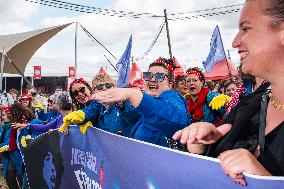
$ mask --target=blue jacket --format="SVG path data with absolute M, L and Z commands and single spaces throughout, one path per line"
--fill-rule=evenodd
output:
M 105 111 L 105 107 L 100 103 L 94 100 L 90 100 L 83 109 L 81 109 L 85 114 L 85 118 L 82 123 L 83 124 L 84 124 L 89 121 L 91 121 L 93 125 L 93 126 L 98 127 L 98 120 L 101 114 L 101 112 L 103 112 Z
M 133 105 L 128 102 L 123 102 L 123 103 L 122 107 L 119 107 L 119 106 L 115 104 L 111 104 L 108 109 L 101 113 L 98 124 L 99 124 L 99 128 L 100 128 L 106 131 L 116 134 L 120 131 L 121 131 L 123 136 L 130 137 L 130 133 L 132 128 L 137 121 L 139 120 L 140 116 L 137 112 Z
M 143 97 L 141 102 L 136 109 L 141 116 L 139 120 L 133 128 L 131 134 L 136 139 L 159 145 L 164 146 L 168 146 L 167 142 L 172 136 L 175 132 L 185 127 L 191 123 L 191 119 L 188 114 L 186 101 L 179 93 L 173 90 L 167 90 L 158 97 L 154 97 L 147 94 L 143 92 Z
M 9 152 L 11 151 L 3 152 L 2 155 L 2 164 L 4 172 L 4 177 L 6 180 L 9 161 L 11 161 L 15 168 L 21 180 L 23 178 L 24 172 L 24 167 L 22 158 L 20 153 L 19 150 L 15 150 L 17 151 Z M 4 124 L 1 129 L 0 132 L 0 147 L 2 147 L 9 144 L 11 128 L 11 126 L 3 126 L 6 124 Z

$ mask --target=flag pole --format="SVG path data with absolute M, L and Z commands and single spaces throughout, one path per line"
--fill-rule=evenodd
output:
M 3 83 L 3 75 L 4 69 L 3 71 L 4 67 L 5 58 L 4 53 L 4 45 L 3 48 L 1 62 L 1 69 L 0 84 L 0 88 L 1 92 L 3 88 L 2 81 Z
M 172 59 L 172 51 L 171 47 L 170 36 L 168 22 L 166 9 L 164 9 L 164 13 L 166 26 L 167 35 L 168 45 L 169 51 L 170 59 Z
M 77 34 L 78 26 L 78 22 L 76 22 L 75 31 L 75 79 L 77 79 Z

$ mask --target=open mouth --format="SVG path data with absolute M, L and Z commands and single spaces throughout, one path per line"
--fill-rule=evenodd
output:
M 78 101 L 79 100 L 83 101 L 86 97 L 86 94 L 82 94 L 84 95 L 79 95 L 78 97 Z
M 192 86 L 188 88 L 190 89 L 188 90 L 192 91 L 196 89 L 196 87 Z
M 151 90 L 157 90 L 158 88 L 158 86 L 156 85 L 148 85 L 148 88 Z

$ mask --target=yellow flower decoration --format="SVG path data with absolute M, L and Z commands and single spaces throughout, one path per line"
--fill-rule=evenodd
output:
M 88 127 L 93 127 L 92 123 L 89 121 L 88 122 L 84 124 L 79 126 L 80 127 L 80 131 L 85 135 Z
M 33 105 L 33 109 L 34 108 L 37 109 L 35 108 L 42 110 L 44 109 L 44 106 L 41 104 L 37 104 Z
M 25 149 L 27 145 L 26 140 L 31 139 L 31 136 L 29 135 L 25 136 L 24 135 L 21 139 L 21 144 Z
M 190 93 L 187 93 L 182 96 L 186 99 L 188 99 L 190 97 Z
M 218 110 L 223 107 L 229 102 L 230 102 L 231 98 L 229 96 L 222 94 L 219 95 L 213 98 L 209 105 L 212 109 L 213 110 Z
M 78 124 L 85 120 L 85 113 L 81 110 L 77 110 L 79 111 L 75 111 L 71 112 L 64 117 L 63 119 L 63 123 L 59 129 L 60 132 L 62 132 L 66 130 L 71 123 L 76 124 Z
M 9 147 L 8 145 L 3 145 L 5 146 L 0 147 L 0 153 L 8 151 Z

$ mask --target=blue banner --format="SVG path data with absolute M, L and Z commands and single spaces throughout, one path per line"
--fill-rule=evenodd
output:
M 85 136 L 80 132 L 78 127 L 74 127 L 70 127 L 69 134 L 65 135 L 56 131 L 42 135 L 30 143 L 27 148 L 25 154 L 25 161 L 28 178 L 31 189 L 72 189 L 76 188 L 81 189 L 168 189 L 178 188 L 209 189 L 238 189 L 245 188 L 240 185 L 234 183 L 230 177 L 226 176 L 219 164 L 217 159 L 181 152 L 138 141 L 114 135 L 98 129 L 89 128 Z M 246 175 L 248 185 L 245 189 L 279 189 L 284 188 L 284 177 L 266 177 Z
M 205 62 L 203 62 L 203 66 L 206 71 L 206 72 L 210 72 L 214 66 L 226 58 L 226 56 L 223 45 L 220 32 L 218 27 L 217 25 L 213 33 L 210 44 L 210 52 Z
M 128 42 L 127 46 L 123 54 L 116 65 L 116 67 L 118 71 L 119 74 L 117 82 L 117 87 L 124 88 L 128 86 L 129 82 L 130 64 L 131 53 L 132 45 L 132 35 L 131 35 Z

